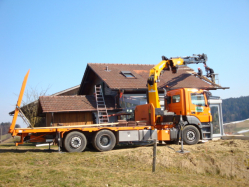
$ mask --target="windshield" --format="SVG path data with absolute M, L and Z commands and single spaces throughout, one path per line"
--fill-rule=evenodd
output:
M 205 99 L 203 94 L 193 93 L 191 93 L 191 98 L 192 104 L 199 106 L 205 106 Z

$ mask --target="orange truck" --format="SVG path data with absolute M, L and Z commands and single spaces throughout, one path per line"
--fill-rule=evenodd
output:
M 83 125 L 67 126 L 42 127 L 26 128 L 15 128 L 16 120 L 19 112 L 21 112 L 20 107 L 22 98 L 28 77 L 29 70 L 24 79 L 9 132 L 14 136 L 21 136 L 21 141 L 16 143 L 16 145 L 24 143 L 24 141 L 33 142 L 47 142 L 56 141 L 59 147 L 69 152 L 81 152 L 85 150 L 86 146 L 92 146 L 99 151 L 105 151 L 112 150 L 118 144 L 124 142 L 138 142 L 151 141 L 156 139 L 160 142 L 179 141 L 179 134 L 180 130 L 179 125 L 182 121 L 184 125 L 183 132 L 183 140 L 185 144 L 196 144 L 200 140 L 208 140 L 212 139 L 212 117 L 210 111 L 208 99 L 209 91 L 186 88 L 168 91 L 165 90 L 165 108 L 163 111 L 160 107 L 157 85 L 159 81 L 159 77 L 163 70 L 170 70 L 176 74 L 178 66 L 190 64 L 206 63 L 207 57 L 205 54 L 193 56 L 170 58 L 163 57 L 162 61 L 151 70 L 148 81 L 148 104 L 140 105 L 135 108 L 135 121 L 119 121 L 114 123 Z
M 209 92 L 201 90 L 186 88 L 179 89 L 170 91 L 166 94 L 165 101 L 165 110 L 162 112 L 158 112 L 151 103 L 137 106 L 135 110 L 135 121 L 142 121 L 140 120 L 150 121 L 150 124 L 155 124 L 152 129 L 157 129 L 157 141 L 177 141 L 179 138 L 179 130 L 180 126 L 178 125 L 182 116 L 184 124 L 185 123 L 183 131 L 183 142 L 190 145 L 198 143 L 199 140 L 212 140 L 212 118 L 209 107 L 208 102 L 208 98 Z

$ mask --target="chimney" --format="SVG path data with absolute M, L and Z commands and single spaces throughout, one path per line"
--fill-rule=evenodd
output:
M 108 66 L 106 66 L 105 71 L 110 72 L 112 70 L 109 70 Z

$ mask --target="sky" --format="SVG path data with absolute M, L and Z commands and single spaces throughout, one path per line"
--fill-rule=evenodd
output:
M 89 1 L 83 0 L 55 0 L 51 1 L 47 0 L 40 1 L 26 0 L 0 0 L 0 122 L 11 122 L 12 118 L 8 113 L 14 110 L 25 73 L 30 69 L 26 90 L 34 89 L 38 92 L 49 88 L 47 94 L 52 94 L 80 84 L 86 67 L 88 63 L 156 64 L 160 62 L 162 54 L 167 57 L 186 56 L 203 53 L 207 54 L 208 58 L 207 65 L 215 70 L 213 71 L 219 74 L 219 83 L 224 87 L 230 87 L 230 89 L 213 91 L 213 95 L 219 96 L 223 99 L 249 95 L 249 86 L 246 86 L 249 79 L 249 64 L 247 59 L 249 51 L 249 0 L 187 0 L 152 0 L 98 0 Z M 190 65 L 196 72 L 198 67 L 205 68 L 201 65 Z M 17 123 L 22 124 L 22 120 L 18 119 Z

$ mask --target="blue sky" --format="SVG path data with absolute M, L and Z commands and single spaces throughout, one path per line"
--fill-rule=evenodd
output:
M 219 73 L 220 85 L 231 88 L 227 90 L 214 91 L 212 95 L 218 95 L 222 98 L 237 97 L 249 95 L 249 89 L 247 85 L 249 64 L 247 59 L 249 50 L 249 0 L 208 0 L 198 1 L 190 0 L 186 1 L 182 0 L 171 1 L 167 0 L 137 0 L 115 1 L 107 0 L 103 1 L 63 0 L 43 1 L 21 0 L 0 0 L 0 63 L 1 67 L 0 80 L 0 122 L 7 122 L 13 119 L 7 114 L 14 109 L 24 76 L 30 68 L 30 74 L 26 89 L 33 88 L 40 90 L 50 87 L 48 94 L 52 94 L 80 84 L 87 63 L 108 63 L 153 64 L 160 62 L 162 54 L 168 57 L 179 56 L 188 56 L 193 54 L 204 53 L 208 55 L 208 65 L 214 69 L 215 73 Z M 198 65 L 190 65 L 197 70 Z

